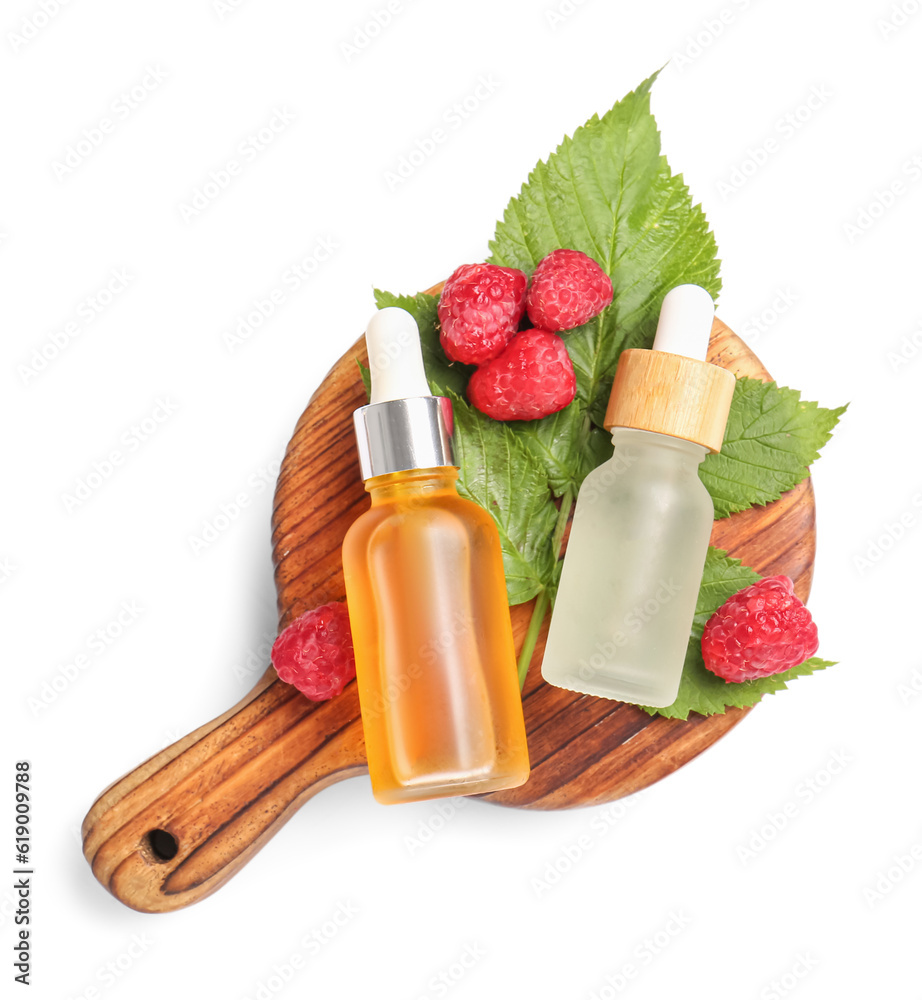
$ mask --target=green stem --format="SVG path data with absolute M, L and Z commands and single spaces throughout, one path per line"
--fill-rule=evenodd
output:
M 535 601 L 528 629 L 525 636 L 518 660 L 518 673 L 520 689 L 524 687 L 526 677 L 536 643 L 539 631 L 549 604 L 548 590 L 544 589 L 538 595 Z
M 518 672 L 520 688 L 523 688 L 541 626 L 550 603 L 549 591 L 545 588 L 537 595 L 529 624 L 518 659 Z M 572 489 L 568 488 L 562 496 L 560 508 L 551 541 L 555 562 L 559 559 L 563 538 L 574 499 Z
M 520 688 L 523 688 L 541 626 L 550 604 L 550 596 L 546 586 L 536 598 L 529 624 L 518 659 L 518 673 Z M 555 564 L 560 558 L 563 539 L 575 497 L 572 486 L 566 489 L 561 498 L 560 507 L 551 540 L 551 545 Z M 585 448 L 591 429 L 591 423 L 588 414 L 584 414 L 577 450 L 581 452 Z

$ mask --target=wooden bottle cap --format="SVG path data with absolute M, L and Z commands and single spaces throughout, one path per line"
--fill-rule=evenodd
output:
M 720 452 L 736 379 L 731 372 L 706 362 L 662 351 L 631 349 L 621 352 L 604 422 L 604 428 L 626 427 L 663 433 L 701 445 L 713 452 Z

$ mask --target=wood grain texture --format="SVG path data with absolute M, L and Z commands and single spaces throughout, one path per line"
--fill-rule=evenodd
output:
M 83 821 L 84 851 L 98 880 L 121 901 L 140 911 L 161 912 L 178 909 L 211 894 L 240 869 L 304 802 L 329 784 L 367 771 L 355 683 L 330 702 L 313 703 L 277 680 L 270 666 L 252 691 L 228 711 L 156 755 L 102 792 Z M 731 709 L 724 715 L 682 721 L 651 717 L 634 706 L 576 694 L 544 684 L 539 669 L 545 635 L 542 630 L 523 693 L 533 775 L 523 787 L 483 797 L 499 805 L 551 809 L 606 802 L 648 786 L 694 758 L 742 719 L 748 710 Z M 344 597 L 339 547 L 348 526 L 369 505 L 358 470 L 350 413 L 366 401 L 355 360 L 365 351 L 362 339 L 332 368 L 297 423 L 280 472 L 273 514 L 273 544 L 280 628 L 309 608 Z M 803 600 L 809 594 L 815 548 L 814 505 L 809 479 L 775 503 L 716 522 L 711 540 L 762 573 L 788 573 Z M 715 319 L 709 358 L 735 374 L 769 378 L 760 362 L 724 324 Z M 513 630 L 519 644 L 527 627 L 532 605 L 513 608 Z
M 626 427 L 666 434 L 698 444 L 717 452 L 721 447 L 735 386 L 735 378 L 723 368 L 694 359 L 657 350 L 633 350 L 625 350 L 620 356 L 603 426 L 607 429 Z

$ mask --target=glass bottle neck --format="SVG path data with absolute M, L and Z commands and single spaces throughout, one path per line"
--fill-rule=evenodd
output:
M 696 443 L 661 433 L 632 428 L 613 428 L 612 433 L 612 440 L 616 453 L 629 454 L 638 459 L 657 460 L 692 464 L 696 466 L 702 462 L 708 453 L 708 449 Z
M 458 468 L 450 466 L 423 469 L 407 470 L 374 477 L 365 481 L 365 489 L 371 495 L 372 506 L 398 498 L 417 497 L 432 497 L 444 495 L 457 495 Z

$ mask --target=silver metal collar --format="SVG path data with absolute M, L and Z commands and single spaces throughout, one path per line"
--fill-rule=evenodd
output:
M 453 417 L 451 401 L 447 397 L 423 396 L 386 401 L 367 405 L 356 410 L 353 415 L 361 472 L 363 480 L 399 471 L 455 465 L 452 448 Z

